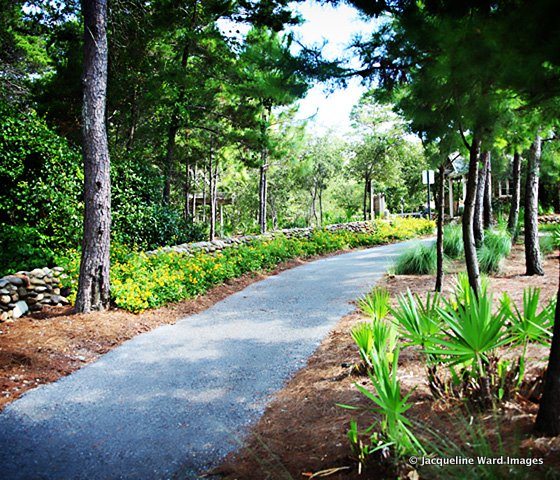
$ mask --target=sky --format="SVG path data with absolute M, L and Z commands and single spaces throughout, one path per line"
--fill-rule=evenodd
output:
M 319 5 L 316 1 L 309 0 L 303 3 L 294 4 L 294 10 L 298 11 L 305 20 L 303 24 L 290 29 L 301 43 L 307 46 L 324 45 L 323 54 L 327 59 L 344 58 L 348 60 L 351 66 L 359 66 L 358 62 L 351 50 L 347 48 L 356 34 L 367 33 L 372 30 L 372 23 L 363 21 L 359 16 L 356 10 L 346 5 L 340 5 L 336 7 L 328 5 Z M 359 99 L 366 89 L 361 83 L 361 78 L 354 78 L 349 81 L 347 88 L 336 89 L 332 94 L 328 92 L 325 85 L 319 84 L 310 89 L 307 95 L 300 103 L 298 118 L 303 119 L 313 116 L 308 122 L 308 128 L 312 133 L 323 134 L 331 132 L 342 137 L 350 128 L 350 121 L 349 117 L 352 107 Z

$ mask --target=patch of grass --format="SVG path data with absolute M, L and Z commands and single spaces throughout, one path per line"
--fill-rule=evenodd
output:
M 560 228 L 557 232 L 552 231 L 551 235 L 546 235 L 539 237 L 539 244 L 542 255 L 547 255 L 553 253 L 556 249 L 560 248 L 559 246 L 560 240 Z
M 511 252 L 511 236 L 507 231 L 499 229 L 485 231 L 485 235 L 483 245 L 478 249 L 477 254 L 479 262 L 480 271 L 487 274 L 496 273 L 500 271 L 504 258 L 508 256 Z
M 393 273 L 397 275 L 421 275 L 434 274 L 437 268 L 437 252 L 434 243 L 428 244 L 420 243 L 412 247 L 399 256 L 392 268 Z
M 443 238 L 443 247 L 444 253 L 448 258 L 455 259 L 461 258 L 464 254 L 463 240 L 462 235 L 462 229 L 460 225 L 448 225 L 444 227 Z

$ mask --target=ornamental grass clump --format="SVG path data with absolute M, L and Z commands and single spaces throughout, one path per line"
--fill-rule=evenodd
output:
M 462 231 L 461 225 L 448 225 L 444 227 L 443 236 L 443 249 L 445 256 L 451 259 L 457 259 L 461 258 L 464 254 Z
M 399 256 L 392 268 L 393 273 L 397 275 L 426 275 L 435 273 L 437 266 L 437 252 L 434 244 L 432 243 L 428 244 L 420 243 L 412 247 Z

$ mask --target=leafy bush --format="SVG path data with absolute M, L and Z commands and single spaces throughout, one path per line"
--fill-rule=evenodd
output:
M 420 243 L 413 247 L 412 247 L 399 256 L 391 270 L 397 275 L 423 275 L 435 273 L 437 266 L 437 253 L 434 243 L 427 245 L 423 243 Z
M 80 153 L 71 147 L 66 140 L 52 131 L 33 110 L 19 111 L 12 106 L 0 102 L 0 186 L 0 257 L 1 273 L 51 264 L 53 252 L 76 246 L 81 242 L 82 220 L 82 191 L 83 173 Z
M 444 228 L 443 237 L 443 246 L 444 254 L 448 257 L 452 259 L 456 259 L 461 258 L 464 254 L 462 231 L 461 225 L 449 225 Z

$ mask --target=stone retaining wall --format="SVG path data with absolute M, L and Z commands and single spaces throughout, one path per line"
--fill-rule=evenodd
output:
M 29 272 L 21 271 L 15 274 L 0 278 L 0 321 L 12 321 L 31 311 L 39 311 L 46 305 L 60 306 L 70 304 L 66 297 L 70 293 L 62 289 L 60 279 L 66 277 L 61 267 L 35 269 Z M 186 254 L 203 251 L 210 253 L 243 244 L 248 244 L 256 240 L 270 239 L 280 236 L 284 236 L 288 238 L 309 238 L 313 231 L 314 227 L 277 230 L 261 235 L 250 235 L 206 242 L 187 243 L 179 245 L 164 247 L 147 253 L 156 254 L 160 252 L 176 252 Z M 371 233 L 375 230 L 372 222 L 353 222 L 351 223 L 328 225 L 325 229 L 331 232 L 343 230 L 359 233 Z
M 284 236 L 288 238 L 309 238 L 315 229 L 314 227 L 304 227 L 271 231 L 261 235 L 249 235 L 205 242 L 187 243 L 173 246 L 169 246 L 148 252 L 148 254 L 156 254 L 160 252 L 194 253 L 198 251 L 204 251 L 210 253 L 241 244 L 248 244 L 256 240 L 270 239 L 280 236 Z M 330 225 L 325 227 L 325 230 L 332 232 L 344 230 L 359 233 L 371 233 L 375 230 L 372 222 L 355 222 Z
M 64 278 L 63 267 L 54 267 L 53 269 L 45 268 L 29 271 L 21 271 L 11 275 L 0 278 L 0 321 L 10 321 L 18 318 L 30 311 L 39 311 L 46 305 L 52 305 L 56 306 L 67 305 L 69 302 L 63 294 L 69 294 L 62 289 L 60 279 Z

